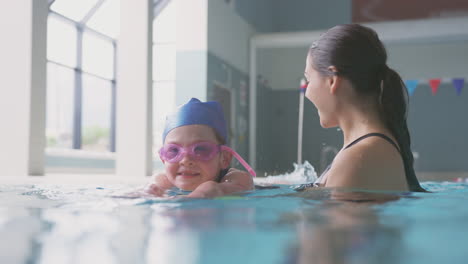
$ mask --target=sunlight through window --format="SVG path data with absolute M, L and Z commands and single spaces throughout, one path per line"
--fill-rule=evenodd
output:
M 83 74 L 83 113 L 82 120 L 83 124 L 82 129 L 82 149 L 98 151 L 108 151 L 110 140 L 111 110 L 111 82 L 86 74 Z
M 107 79 L 112 79 L 114 76 L 113 70 L 114 56 L 114 48 L 111 42 L 107 40 L 98 37 L 92 33 L 84 32 L 83 37 L 83 71 L 97 75 Z
M 96 12 L 90 19 L 87 23 L 87 26 L 112 38 L 117 38 L 120 30 L 120 0 L 107 0 Z
M 72 67 L 76 67 L 76 60 L 77 34 L 75 26 L 60 19 L 53 15 L 50 15 L 48 19 L 47 46 L 47 59 L 64 65 Z
M 49 62 L 47 65 L 47 101 L 46 124 L 47 147 L 62 148 L 71 148 L 72 146 L 73 109 L 73 98 L 74 70 Z

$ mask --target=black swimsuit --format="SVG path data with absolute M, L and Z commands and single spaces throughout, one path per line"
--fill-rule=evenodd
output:
M 358 138 L 346 146 L 344 149 L 347 149 L 356 144 L 364 139 L 369 137 L 376 136 L 380 137 L 387 141 L 395 147 L 400 154 L 401 156 L 401 154 L 400 150 L 398 146 L 392 139 L 385 135 L 381 133 L 369 133 Z M 296 191 L 302 191 L 310 187 L 319 187 L 320 181 L 324 178 L 326 174 L 330 169 L 333 162 L 328 165 L 319 178 L 315 181 L 311 183 L 303 184 L 299 186 L 294 189 Z
M 400 150 L 397 144 L 389 137 L 384 134 L 380 133 L 371 133 L 364 135 L 355 140 L 346 146 L 345 149 L 346 149 L 354 145 L 360 141 L 364 139 L 372 136 L 376 136 L 380 137 L 384 139 L 394 146 L 398 151 L 399 153 L 400 151 Z

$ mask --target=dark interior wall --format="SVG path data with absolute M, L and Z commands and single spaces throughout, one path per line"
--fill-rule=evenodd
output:
M 238 69 L 215 55 L 209 52 L 207 60 L 207 100 L 215 100 L 215 94 L 214 89 L 215 83 L 219 83 L 228 88 L 229 88 L 231 96 L 233 96 L 235 100 L 235 114 L 236 130 L 230 132 L 230 137 L 235 137 L 236 143 L 235 149 L 244 159 L 248 160 L 248 144 L 249 140 L 248 136 L 249 132 L 248 130 L 249 118 L 249 96 L 248 81 L 249 83 L 248 75 L 242 72 Z
M 256 166 L 258 170 L 265 171 L 269 172 L 270 170 L 274 170 L 274 164 L 272 160 L 276 153 L 271 146 L 274 142 L 273 127 L 274 129 L 273 122 L 275 117 L 272 113 L 272 108 L 273 104 L 272 99 L 273 94 L 271 89 L 267 87 L 260 82 L 257 82 L 257 120 L 256 129 L 257 127 L 256 136 L 257 143 L 256 145 L 257 151 L 256 162 Z
M 468 171 L 468 95 L 465 83 L 465 90 L 458 96 L 455 89 L 451 83 L 445 83 L 440 86 L 436 95 L 432 95 L 430 87 L 426 84 L 419 85 L 410 99 L 410 104 L 408 121 L 412 140 L 413 151 L 419 153 L 419 158 L 415 163 L 416 170 L 433 172 L 442 171 L 459 172 Z
M 411 79 L 416 79 L 422 82 L 417 88 L 414 94 L 410 99 L 408 123 L 412 139 L 413 151 L 418 153 L 419 157 L 414 165 L 417 172 L 468 172 L 468 81 L 465 82 L 465 87 L 460 96 L 456 95 L 456 90 L 450 82 L 452 78 L 460 77 L 468 78 L 468 44 L 463 41 L 455 42 L 442 40 L 435 42 L 411 43 L 395 43 L 387 45 L 388 59 L 388 65 L 396 70 L 404 80 Z M 304 71 L 304 59 L 306 52 L 301 47 L 294 50 L 278 49 L 271 50 L 263 49 L 258 52 L 259 58 L 259 71 L 268 80 L 274 88 L 271 101 L 283 102 L 277 107 L 284 107 L 289 118 L 296 121 L 287 136 L 280 135 L 280 138 L 297 138 L 297 112 L 298 102 L 296 89 L 297 79 Z M 322 143 L 340 146 L 342 141 L 340 132 L 335 129 L 324 129 L 320 127 L 316 111 L 309 111 L 308 107 L 313 109 L 313 105 L 306 100 L 304 131 L 303 156 L 310 161 L 319 172 L 322 166 L 319 161 L 320 153 L 323 148 Z M 295 158 L 285 157 L 289 164 L 283 165 L 281 161 L 275 163 L 271 161 L 271 166 L 291 168 L 291 162 L 296 160 L 297 143 L 291 141 L 292 146 L 283 146 L 292 150 L 284 150 Z M 440 87 L 437 95 L 432 95 L 431 90 L 427 83 L 429 78 L 443 78 L 444 83 Z M 291 99 L 285 94 L 284 89 L 291 89 Z
M 408 124 L 412 140 L 412 151 L 418 153 L 419 158 L 415 160 L 415 170 L 422 172 L 463 172 L 468 171 L 468 96 L 467 87 L 459 96 L 451 83 L 442 83 L 436 95 L 432 95 L 431 88 L 426 84 L 420 84 L 410 99 L 408 118 Z M 291 90 L 273 90 L 259 85 L 258 91 L 257 132 L 258 169 L 269 172 L 283 172 L 292 170 L 292 165 L 297 159 L 297 136 L 299 96 L 297 91 Z M 311 102 L 305 99 L 303 141 L 303 160 L 309 161 L 319 174 L 324 167 L 320 162 L 321 155 L 325 155 L 327 165 L 334 156 L 330 153 L 326 155 L 321 153 L 325 146 L 331 146 L 339 150 L 343 144 L 342 133 L 336 128 L 323 129 L 320 125 L 317 111 Z
M 412 138 L 413 151 L 420 155 L 415 167 L 417 171 L 432 172 L 457 172 L 468 171 L 468 97 L 466 90 L 468 86 L 465 82 L 465 87 L 460 96 L 456 95 L 456 90 L 450 82 L 452 78 L 461 77 L 468 78 L 468 43 L 464 41 L 446 41 L 442 39 L 436 42 L 424 42 L 416 44 L 387 44 L 388 64 L 398 72 L 405 79 L 415 79 L 421 82 L 410 99 L 408 122 Z M 427 83 L 430 78 L 443 78 L 444 83 L 440 86 L 436 95 L 432 95 L 431 89 Z
M 298 90 L 273 90 L 260 84 L 257 89 L 257 122 L 257 168 L 268 173 L 284 173 L 293 169 L 293 163 L 297 163 L 299 96 Z M 323 169 L 320 163 L 322 149 L 329 146 L 340 149 L 342 144 L 342 134 L 337 128 L 327 129 L 323 129 L 320 125 L 319 118 L 315 106 L 305 98 L 304 102 L 303 149 L 302 160 L 311 162 L 318 174 Z M 330 162 L 334 155 L 326 155 L 326 163 Z
M 408 123 L 412 138 L 413 151 L 420 154 L 415 166 L 417 171 L 445 171 L 449 172 L 468 171 L 468 104 L 467 83 L 461 96 L 457 96 L 455 90 L 450 83 L 442 84 L 436 96 L 432 95 L 427 84 L 420 85 L 410 100 Z M 295 63 L 290 65 L 281 55 L 277 60 L 271 59 L 264 63 L 259 60 L 259 72 L 274 85 L 274 90 L 259 85 L 257 92 L 257 122 L 257 168 L 267 171 L 286 171 L 292 169 L 292 164 L 297 158 L 297 138 L 298 94 L 296 90 L 285 91 L 280 89 L 291 89 L 285 83 L 297 84 L 296 78 L 302 74 L 304 61 L 303 50 Z M 245 21 L 254 26 L 257 31 L 264 32 L 311 30 L 331 27 L 337 24 L 351 22 L 351 1 L 334 0 L 330 1 L 296 0 L 292 1 L 272 0 L 236 0 L 236 11 Z M 467 58 L 468 54 L 466 42 L 447 43 L 440 39 L 440 43 L 429 43 L 388 45 L 389 65 L 400 73 L 404 79 L 417 79 L 425 81 L 429 78 L 443 77 L 447 78 L 460 77 L 468 77 Z M 321 169 L 320 158 L 322 149 L 329 145 L 340 148 L 342 144 L 341 132 L 336 129 L 324 129 L 320 127 L 317 114 L 313 105 L 306 100 L 304 128 L 303 159 L 311 162 L 318 171 Z M 292 78 L 285 75 L 290 72 L 298 72 Z M 278 65 L 279 70 L 269 65 Z M 296 55 L 288 53 L 287 58 Z M 288 81 L 279 82 L 274 78 Z

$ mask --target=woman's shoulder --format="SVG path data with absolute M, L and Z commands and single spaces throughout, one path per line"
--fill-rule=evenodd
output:
M 356 144 L 351 147 L 340 152 L 335 159 L 332 167 L 328 173 L 332 174 L 327 181 L 327 186 L 332 187 L 347 187 L 381 189 L 386 189 L 386 186 L 398 186 L 402 184 L 402 180 L 405 181 L 404 172 L 404 168 L 401 156 L 397 149 L 388 142 L 378 137 L 371 137 Z M 394 177 L 395 174 L 402 174 L 402 177 Z

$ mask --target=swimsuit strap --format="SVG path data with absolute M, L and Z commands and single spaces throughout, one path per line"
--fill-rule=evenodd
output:
M 384 134 L 380 133 L 370 133 L 362 136 L 352 142 L 345 147 L 344 149 L 346 149 L 354 145 L 364 139 L 369 137 L 376 136 L 383 138 L 385 140 L 391 144 L 400 152 L 400 150 L 397 144 L 389 137 Z

